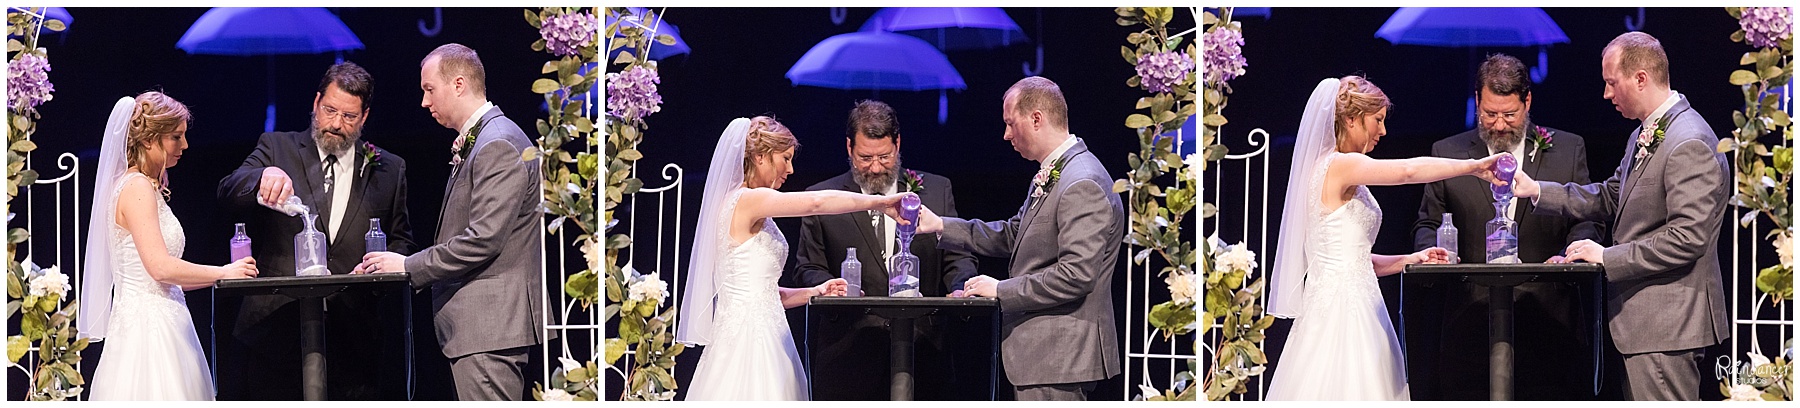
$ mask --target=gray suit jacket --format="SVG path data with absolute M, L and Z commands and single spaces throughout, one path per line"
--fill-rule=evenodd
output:
M 1715 246 L 1732 184 L 1724 157 L 1714 151 L 1718 140 L 1710 127 L 1684 98 L 1668 110 L 1673 117 L 1662 142 L 1643 165 L 1634 164 L 1638 129 L 1629 136 L 1625 156 L 1613 175 L 1603 183 L 1579 185 L 1539 181 L 1542 192 L 1535 212 L 1542 214 L 1558 214 L 1581 219 L 1611 221 L 1615 246 L 1606 248 L 1603 259 L 1607 278 L 1607 316 L 1614 342 L 1620 353 L 1633 354 L 1700 348 L 1720 343 L 1731 336 Z
M 538 160 L 521 161 L 523 151 L 534 144 L 520 128 L 495 108 L 481 117 L 482 128 L 467 159 L 453 168 L 442 204 L 435 244 L 407 257 L 404 264 L 415 288 L 431 286 L 436 333 L 446 357 L 455 358 L 475 353 L 540 344 L 541 300 L 538 294 L 543 287 L 543 244 L 536 228 L 540 223 L 541 180 Z
M 1010 257 L 1010 278 L 999 282 L 997 296 L 1003 313 L 1001 355 L 1008 379 L 1016 386 L 1071 383 L 1101 380 L 1120 374 L 1120 355 L 1113 316 L 1111 279 L 1127 223 L 1120 196 L 1110 191 L 1113 179 L 1080 139 L 1061 158 L 1067 162 L 1047 196 L 1027 200 L 1020 213 L 1005 221 L 986 222 L 945 217 L 939 248 L 965 250 L 982 256 Z

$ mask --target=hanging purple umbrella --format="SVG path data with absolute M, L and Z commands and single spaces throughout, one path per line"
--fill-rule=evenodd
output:
M 858 32 L 837 35 L 826 39 L 809 49 L 785 75 L 796 86 L 805 85 L 839 89 L 894 90 L 917 91 L 935 89 L 965 89 L 966 85 L 961 76 L 942 53 L 923 40 L 909 36 L 880 32 Z
M 1556 23 L 1540 8 L 1403 7 L 1398 10 L 1378 29 L 1376 36 L 1398 45 L 1420 45 L 1442 47 L 1474 47 L 1485 46 L 1508 47 L 1525 47 L 1569 42 L 1568 38 Z
M 365 48 L 363 44 L 344 23 L 324 8 L 251 8 L 217 7 L 207 11 L 192 25 L 178 42 L 176 47 L 193 54 L 240 56 L 267 56 L 269 78 L 273 78 L 275 67 L 273 55 L 296 54 L 314 54 Z M 274 83 L 268 83 L 265 133 L 274 131 L 275 106 Z
M 1026 37 L 1017 24 L 1000 8 L 988 7 L 891 7 L 879 10 L 859 30 L 865 32 L 882 31 L 900 33 L 918 37 L 943 50 L 990 49 L 1027 41 Z
M 652 60 L 660 60 L 677 55 L 690 54 L 692 50 L 681 37 L 678 27 L 666 21 L 663 15 L 658 14 L 653 28 L 646 22 L 638 21 L 639 27 L 649 29 L 656 35 L 670 35 L 675 41 L 675 45 L 665 45 L 655 42 L 652 37 L 648 58 Z M 642 16 L 647 15 L 642 7 L 630 7 L 633 16 Z M 608 55 L 609 62 L 626 49 L 621 48 L 610 51 Z M 610 26 L 616 19 L 613 15 L 607 14 L 605 23 Z M 619 33 L 614 38 L 624 38 L 623 33 Z M 640 54 L 641 50 L 633 54 Z

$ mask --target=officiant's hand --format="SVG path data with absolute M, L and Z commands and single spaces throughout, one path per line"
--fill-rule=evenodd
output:
M 291 179 L 282 169 L 273 166 L 265 167 L 258 185 L 258 198 L 263 203 L 268 204 L 281 203 L 286 201 L 288 197 L 293 195 L 293 183 Z
M 1564 252 L 1568 255 L 1565 260 L 1570 263 L 1577 262 L 1587 262 L 1595 264 L 1602 264 L 1604 260 L 1604 247 L 1591 240 L 1583 239 L 1570 244 Z
M 1516 197 L 1529 199 L 1538 197 L 1541 192 L 1540 185 L 1528 175 L 1522 168 L 1514 174 L 1514 185 L 1512 191 Z
M 362 262 L 351 272 L 354 274 L 404 272 L 404 263 L 405 257 L 396 253 L 381 251 L 379 252 L 371 252 L 365 255 Z
M 823 283 L 813 288 L 816 296 L 845 296 L 847 293 L 847 281 L 841 278 L 834 278 Z
M 927 207 L 921 206 L 919 217 L 919 224 L 915 231 L 919 234 L 931 234 L 941 232 L 943 228 L 943 222 L 941 218 Z
M 978 275 L 967 280 L 964 285 L 964 297 L 982 297 L 995 298 L 996 296 L 998 279 L 984 275 Z

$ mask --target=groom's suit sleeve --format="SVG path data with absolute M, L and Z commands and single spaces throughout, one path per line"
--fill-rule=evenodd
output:
M 472 178 L 471 204 L 469 225 L 441 244 L 432 246 L 405 258 L 404 265 L 415 287 L 422 287 L 441 280 L 461 277 L 492 260 L 504 245 L 501 240 L 502 234 L 512 230 L 520 216 L 520 205 L 538 205 L 530 197 L 537 197 L 541 192 L 533 190 L 531 163 L 521 160 L 521 151 L 503 139 L 497 138 L 487 142 L 474 153 L 469 171 Z
M 1061 305 L 1085 297 L 1096 288 L 1103 269 L 1113 267 L 1095 260 L 1112 255 L 1117 249 L 1118 240 L 1108 239 L 1118 236 L 1119 230 L 1113 227 L 1123 222 L 1114 216 L 1107 194 L 1113 194 L 1090 178 L 1076 181 L 1055 198 L 1057 202 L 1056 221 L 1057 261 L 1046 271 L 1031 271 L 999 282 L 995 292 L 1003 310 L 1010 312 L 1027 312 Z
M 946 250 L 966 251 L 983 256 L 1002 258 L 1010 257 L 1015 249 L 1014 244 L 1020 221 L 1026 210 L 1022 208 L 1020 212 L 1007 220 L 986 222 L 976 219 L 964 219 L 945 216 L 941 217 L 944 224 L 943 230 L 939 233 L 938 248 Z
M 232 210 L 241 210 L 259 205 L 256 201 L 261 176 L 264 168 L 276 165 L 273 159 L 275 146 L 279 133 L 264 133 L 259 139 L 257 146 L 239 167 L 220 181 L 217 192 L 218 199 Z
M 1718 188 L 1730 182 L 1718 160 L 1712 145 L 1698 139 L 1688 139 L 1681 142 L 1669 150 L 1663 176 L 1668 206 L 1668 217 L 1659 228 L 1646 237 L 1628 242 L 1621 242 L 1605 249 L 1603 258 L 1607 277 L 1614 281 L 1643 279 L 1661 273 L 1680 270 L 1680 266 L 1693 264 L 1713 248 L 1711 240 L 1716 239 L 1723 212 L 1725 194 L 1715 194 Z
M 1600 183 L 1588 183 L 1584 184 L 1538 181 L 1540 192 L 1539 196 L 1533 203 L 1535 207 L 1533 213 L 1555 215 L 1586 221 L 1612 222 L 1618 210 L 1619 196 L 1629 160 L 1622 159 L 1612 176 Z M 1633 153 L 1629 146 L 1626 152 L 1627 157 Z

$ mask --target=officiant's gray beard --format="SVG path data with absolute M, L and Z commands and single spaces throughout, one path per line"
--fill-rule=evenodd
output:
M 879 192 L 894 184 L 902 167 L 901 155 L 896 151 L 890 171 L 879 173 L 866 173 L 853 157 L 848 159 L 850 164 L 854 181 L 860 186 L 867 190 Z
M 340 125 L 328 126 L 320 126 L 315 115 L 311 129 L 311 135 L 323 151 L 330 153 L 346 153 L 361 137 L 362 128 L 348 129 Z
M 1478 126 L 1478 135 L 1493 152 L 1510 152 L 1523 141 L 1525 130 L 1531 127 L 1531 123 L 1528 116 L 1520 119 L 1519 125 L 1504 132 L 1495 132 L 1486 126 Z

